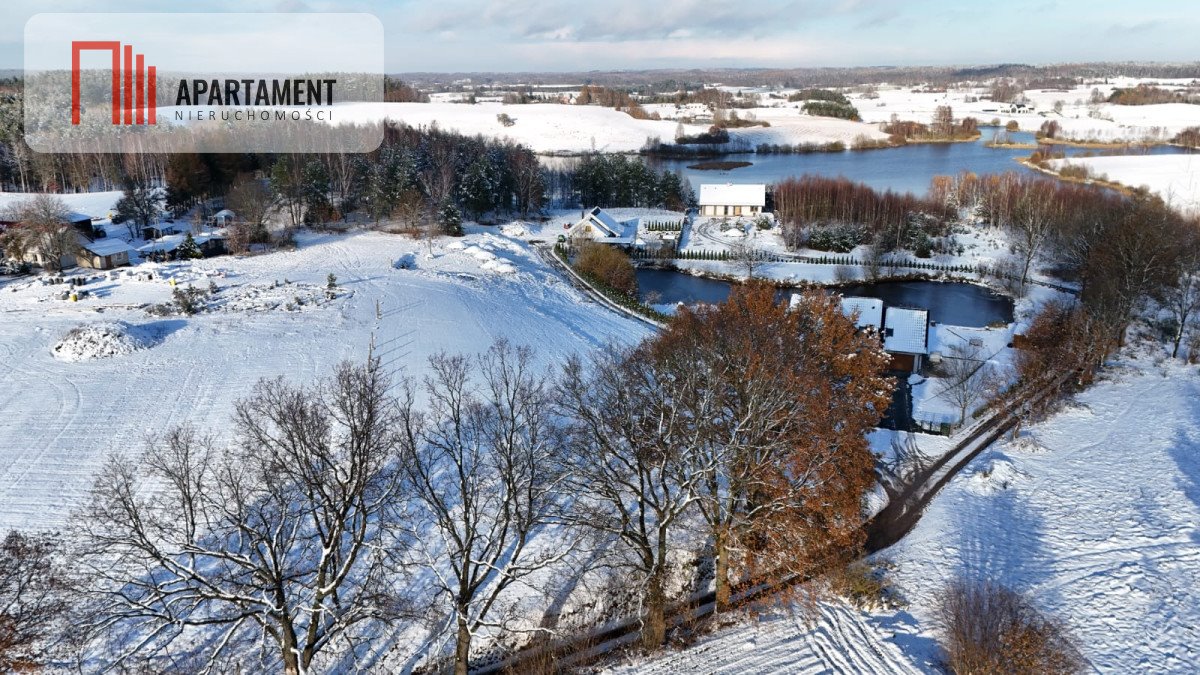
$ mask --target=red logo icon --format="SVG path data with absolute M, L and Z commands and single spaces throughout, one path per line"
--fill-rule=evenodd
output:
M 156 66 L 145 66 L 143 54 L 134 55 L 132 45 L 123 45 L 118 41 L 72 41 L 72 66 L 71 70 L 72 92 L 71 112 L 73 125 L 79 125 L 81 109 L 80 102 L 81 80 L 80 57 L 82 51 L 111 51 L 112 104 L 111 111 L 113 125 L 122 125 L 122 109 L 124 125 L 139 124 L 156 124 Z

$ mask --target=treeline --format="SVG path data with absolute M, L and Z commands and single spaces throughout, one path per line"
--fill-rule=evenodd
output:
M 1194 148 L 1200 148 L 1200 127 L 1190 127 L 1181 131 L 1174 137 L 1172 142 L 1181 145 Z
M 1184 92 L 1170 90 L 1148 84 L 1140 84 L 1130 88 L 1116 88 L 1107 99 L 1109 103 L 1132 106 L 1174 103 L 1200 103 L 1200 94 L 1192 90 Z
M 600 154 L 590 154 L 583 157 L 569 172 L 573 194 L 584 206 L 627 207 L 653 207 L 680 211 L 695 205 L 696 198 L 689 182 L 678 173 L 670 171 L 659 172 L 638 159 L 622 155 Z
M 627 92 L 612 88 L 589 85 L 584 85 L 575 99 L 576 105 L 596 105 L 613 108 L 627 114 L 636 119 L 661 119 L 657 113 L 650 114 Z
M 841 141 L 831 141 L 827 142 L 808 142 L 793 144 L 785 144 L 763 143 L 755 146 L 755 152 L 762 154 L 808 154 L 845 151 L 847 146 Z
M 534 366 L 532 350 L 498 342 L 481 355 L 434 355 L 424 378 L 393 381 L 378 359 L 340 365 L 325 381 L 303 386 L 277 379 L 258 382 L 219 429 L 180 426 L 147 440 L 143 453 L 114 453 L 99 471 L 93 488 L 59 539 L 12 535 L 0 550 L 0 599 L 20 610 L 7 615 L 0 665 L 28 670 L 54 660 L 141 671 L 325 672 L 342 668 L 365 650 L 384 655 L 408 628 L 435 632 L 418 665 L 432 671 L 462 673 L 527 645 L 529 620 L 549 611 L 520 587 L 563 580 L 582 591 L 583 615 L 564 614 L 554 630 L 584 636 L 613 618 L 638 621 L 642 648 L 661 648 L 672 623 L 668 608 L 703 587 L 713 587 L 719 611 L 730 609 L 734 590 L 789 577 L 815 580 L 812 591 L 858 556 L 864 541 L 862 503 L 876 478 L 867 435 L 890 401 L 891 381 L 880 373 L 888 360 L 875 336 L 858 331 L 833 296 L 811 291 L 790 311 L 768 284 L 739 286 L 723 305 L 681 310 L 665 330 L 632 347 L 610 346 L 591 355 L 573 356 L 551 373 Z
M 790 102 L 809 101 L 821 101 L 830 102 L 842 105 L 850 105 L 849 99 L 843 94 L 839 92 L 826 89 L 819 89 L 809 88 L 807 89 L 802 89 L 788 96 L 787 100 Z
M 892 115 L 889 121 L 882 126 L 881 130 L 890 135 L 892 142 L 901 144 L 910 141 L 946 141 L 971 140 L 979 137 L 979 121 L 975 118 L 969 116 L 956 121 L 951 106 L 937 106 L 932 123 L 927 124 L 906 120 L 900 120 L 896 114 Z
M 837 118 L 855 121 L 859 121 L 861 119 L 857 110 L 853 105 L 824 101 L 808 101 L 802 106 L 802 110 L 810 115 Z
M 385 76 L 384 81 L 384 100 L 387 102 L 429 102 L 429 96 L 425 93 L 415 88 L 409 84 L 401 80 L 389 76 Z
M 847 250 L 861 244 L 873 243 L 885 250 L 911 247 L 914 237 L 935 236 L 944 228 L 947 211 L 944 205 L 906 193 L 878 192 L 863 184 L 840 178 L 805 175 L 799 178 L 790 178 L 775 184 L 772 193 L 775 214 L 782 226 L 782 234 L 789 247 L 800 248 L 808 244 L 812 228 L 825 229 L 840 226 L 844 228 L 829 231 L 827 238 L 839 244 L 830 250 Z

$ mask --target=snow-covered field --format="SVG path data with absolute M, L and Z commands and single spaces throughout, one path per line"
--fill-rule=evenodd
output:
M 916 92 L 912 88 L 878 87 L 876 99 L 850 96 L 865 122 L 887 122 L 893 114 L 900 118 L 929 123 L 937 106 L 950 105 L 957 117 L 973 116 L 985 123 L 998 118 L 1002 124 L 1015 120 L 1023 131 L 1036 131 L 1047 120 L 1057 121 L 1062 129 L 1058 137 L 1084 141 L 1123 142 L 1130 141 L 1166 141 L 1185 128 L 1200 125 L 1200 105 L 1168 104 L 1133 106 L 1088 102 L 1094 87 L 1106 98 L 1117 87 L 1135 87 L 1140 81 L 1129 78 L 1117 78 L 1106 84 L 1086 84 L 1066 91 L 1048 90 L 1028 90 L 1024 94 L 1033 106 L 1032 112 L 1012 113 L 1004 112 L 1007 105 L 980 98 L 988 91 L 984 86 L 934 93 Z M 1054 112 L 1055 103 L 1062 101 L 1061 112 Z
M 637 152 L 650 138 L 672 143 L 680 123 L 672 119 L 640 120 L 610 108 L 561 104 L 508 105 L 485 102 L 472 105 L 447 102 L 431 103 L 392 103 L 348 104 L 338 108 L 337 123 L 359 123 L 387 119 L 418 127 L 436 126 L 466 134 L 510 139 L 523 144 L 540 153 Z M 806 115 L 793 108 L 763 108 L 750 111 L 760 119 L 770 122 L 771 127 L 750 127 L 731 130 L 731 138 L 755 145 L 762 143 L 823 143 L 840 140 L 848 146 L 860 135 L 872 138 L 887 138 L 875 125 Z M 694 134 L 706 130 L 709 124 L 684 124 L 685 133 Z M 516 123 L 506 127 L 496 118 L 501 114 L 508 114 Z M 674 106 L 657 106 L 672 111 Z
M 422 244 L 405 237 L 370 233 L 336 236 L 302 235 L 299 250 L 246 258 L 225 257 L 159 266 L 145 264 L 115 275 L 90 273 L 89 297 L 74 303 L 58 299 L 64 287 L 23 279 L 0 283 L 0 489 L 0 529 L 60 528 L 91 485 L 98 466 L 108 452 L 140 452 L 146 436 L 187 421 L 221 434 L 236 400 L 247 395 L 256 379 L 281 375 L 305 383 L 326 375 L 337 360 L 364 358 L 374 333 L 377 353 L 390 369 L 420 376 L 428 356 L 440 350 L 473 353 L 484 350 L 497 337 L 533 346 L 540 362 L 549 367 L 568 355 L 603 347 L 609 340 L 634 341 L 647 333 L 645 326 L 594 306 L 550 271 L 524 243 L 491 229 L 457 240 L 439 239 L 430 258 Z M 71 361 L 56 358 L 52 350 L 73 328 L 83 325 L 121 321 L 135 334 L 155 336 L 135 349 L 120 348 L 106 358 Z M 151 317 L 139 305 L 169 301 L 171 277 L 182 287 L 219 288 L 213 310 L 192 316 Z M 308 303 L 311 288 L 324 289 L 328 272 L 338 276 L 336 299 Z M 396 269 L 399 259 L 410 260 L 415 269 Z
M 1053 160 L 1050 164 L 1057 170 L 1066 165 L 1085 166 L 1093 177 L 1115 182 L 1133 188 L 1145 187 L 1179 210 L 1195 214 L 1200 213 L 1200 155 L 1184 154 L 1180 155 L 1153 155 L 1075 158 L 1068 160 Z
M 462 104 L 452 103 L 364 103 L 340 106 L 336 123 L 360 123 L 388 119 L 415 127 L 428 127 L 435 124 L 440 128 L 466 134 L 509 139 L 526 145 L 537 153 L 636 152 L 652 137 L 668 142 L 673 141 L 678 123 L 673 121 L 639 120 L 613 109 L 594 106 L 552 104 L 506 105 L 495 103 Z M 496 117 L 506 113 L 516 122 L 511 126 L 504 126 Z M 696 133 L 707 128 L 702 126 L 688 126 L 687 133 Z
M 982 454 L 935 499 L 914 531 L 883 555 L 895 562 L 894 579 L 926 635 L 933 631 L 935 595 L 955 575 L 989 578 L 1029 592 L 1038 607 L 1065 619 L 1096 672 L 1194 673 L 1200 660 L 1196 626 L 1200 623 L 1200 370 L 1169 362 L 1157 367 L 1145 359 L 1109 371 L 1107 380 L 1082 393 L 1073 404 L 1013 441 L 1000 444 Z

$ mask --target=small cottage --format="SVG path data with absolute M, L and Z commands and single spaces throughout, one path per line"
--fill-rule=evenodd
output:
M 80 266 L 100 270 L 109 270 L 113 268 L 130 264 L 129 253 L 135 249 L 120 238 L 104 238 L 93 241 L 81 241 L 77 262 Z

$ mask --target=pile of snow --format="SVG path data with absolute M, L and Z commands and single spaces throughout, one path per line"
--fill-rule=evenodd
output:
M 76 362 L 127 355 L 153 345 L 137 329 L 123 322 L 103 322 L 78 326 L 70 330 L 52 349 L 53 356 L 61 361 Z
M 336 291 L 332 294 L 324 287 L 308 283 L 292 282 L 276 283 L 269 284 L 250 284 L 224 288 L 209 297 L 206 306 L 206 311 L 257 312 L 279 310 L 294 312 L 326 304 L 345 292 Z
M 530 236 L 530 232 L 523 222 L 513 222 L 503 225 L 500 229 L 503 234 L 510 237 L 522 238 Z
M 509 260 L 496 254 L 496 249 L 514 251 L 514 245 L 510 242 L 506 242 L 497 237 L 488 235 L 482 238 L 475 244 L 467 245 L 460 242 L 452 242 L 445 247 L 449 250 L 464 254 L 478 262 L 479 269 L 496 274 L 511 275 L 517 273 L 518 268 Z
M 1016 467 L 1011 460 L 1002 456 L 998 456 L 989 460 L 986 465 L 970 474 L 969 478 L 968 489 L 977 494 L 983 495 L 999 493 L 1009 489 L 1015 482 L 1024 480 L 1028 478 L 1028 474 Z

